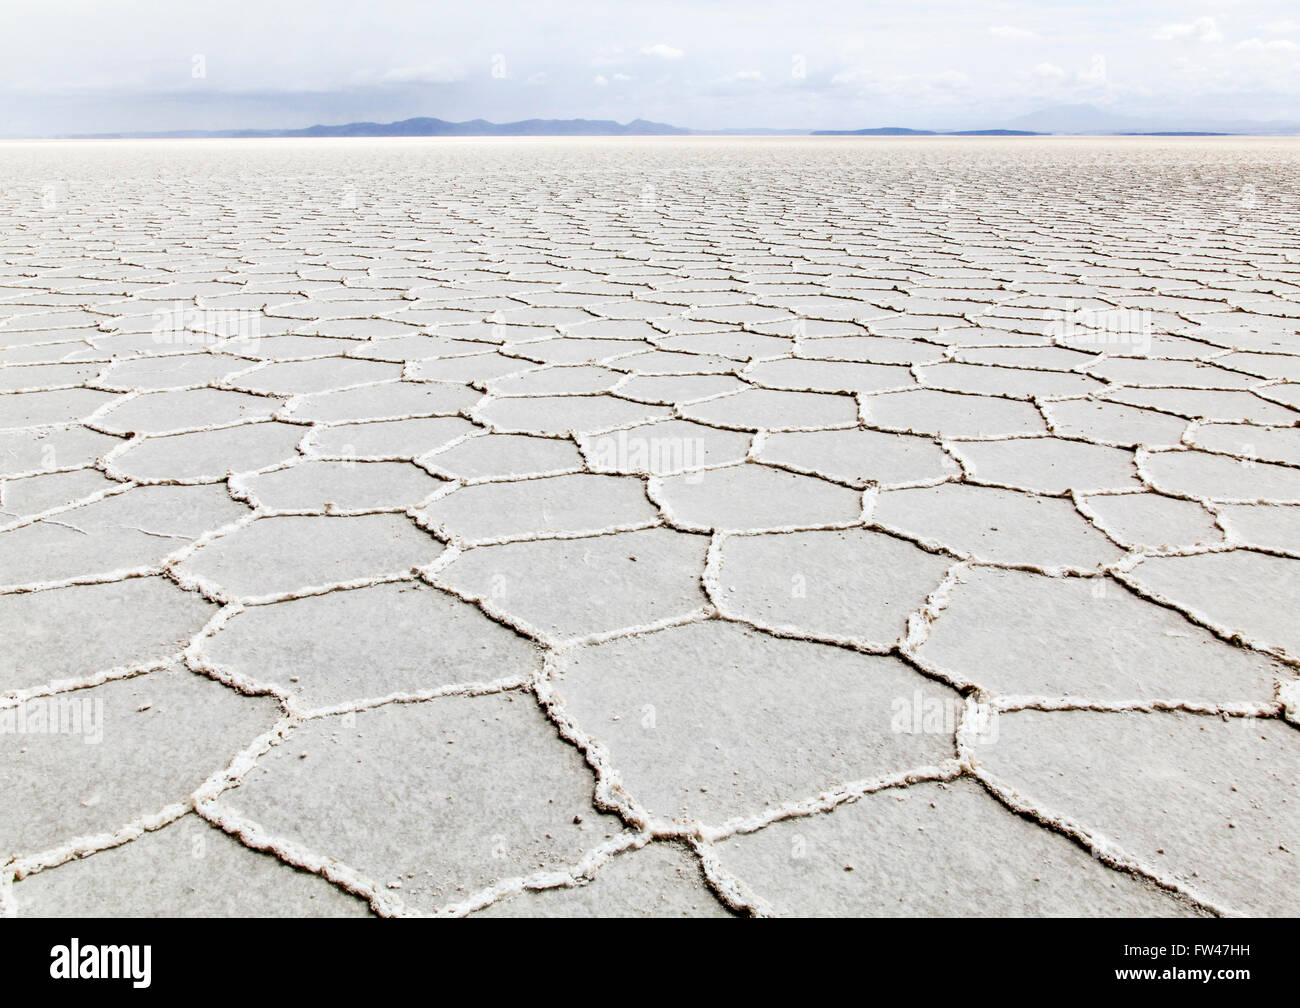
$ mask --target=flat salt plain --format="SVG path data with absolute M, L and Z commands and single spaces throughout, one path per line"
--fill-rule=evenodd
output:
M 0 145 L 0 638 L 0 909 L 15 915 L 1093 914 L 1118 915 L 1290 914 L 1300 877 L 1300 623 L 1300 144 L 1290 139 L 683 139 L 11 143 Z

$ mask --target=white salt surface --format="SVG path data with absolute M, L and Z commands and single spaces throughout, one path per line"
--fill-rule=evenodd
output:
M 1296 735 L 1300 526 L 1300 149 L 1293 140 L 1072 139 L 702 139 L 14 143 L 0 144 L 0 636 L 0 910 L 16 915 L 279 914 L 1286 914 L 1300 878 L 1300 736 Z

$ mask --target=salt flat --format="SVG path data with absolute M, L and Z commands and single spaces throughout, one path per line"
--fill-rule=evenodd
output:
M 693 139 L 12 143 L 0 145 L 0 637 L 0 908 L 11 915 L 724 914 L 1286 915 L 1300 879 L 1300 630 L 1300 145 L 1288 139 Z

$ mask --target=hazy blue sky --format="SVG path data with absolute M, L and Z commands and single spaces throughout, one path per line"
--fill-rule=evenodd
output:
M 416 2 L 412 0 L 6 0 L 0 10 L 0 136 L 154 129 L 292 126 L 427 115 L 448 119 L 646 118 L 695 127 L 855 127 L 890 124 L 949 127 L 982 125 L 1052 105 L 1085 102 L 1135 114 L 1300 120 L 1300 2 L 1047 2 L 812 0 L 691 0 L 687 2 Z

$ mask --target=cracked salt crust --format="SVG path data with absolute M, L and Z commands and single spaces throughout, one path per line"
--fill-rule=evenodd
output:
M 957 144 L 852 146 L 833 142 L 628 140 L 592 161 L 586 142 L 251 145 L 219 178 L 206 169 L 219 145 L 102 145 L 71 163 L 60 145 L 9 146 L 0 266 L 0 624 L 12 646 L 0 671 L 0 720 L 58 703 L 103 701 L 105 740 L 6 732 L 0 778 L 15 807 L 0 849 L 0 911 L 12 914 L 926 913 L 1280 913 L 1297 877 L 1295 597 L 1300 547 L 1300 266 L 1294 151 L 1271 140 L 1192 145 L 1130 140 Z M 1189 165 L 1206 181 L 1198 214 L 1171 244 L 1163 207 Z M 1275 197 L 1258 213 L 1232 198 L 1257 170 Z M 900 732 L 890 713 L 937 710 L 935 730 Z M 53 209 L 39 198 L 51 177 L 70 181 Z M 1109 312 L 1142 328 L 1112 333 Z

